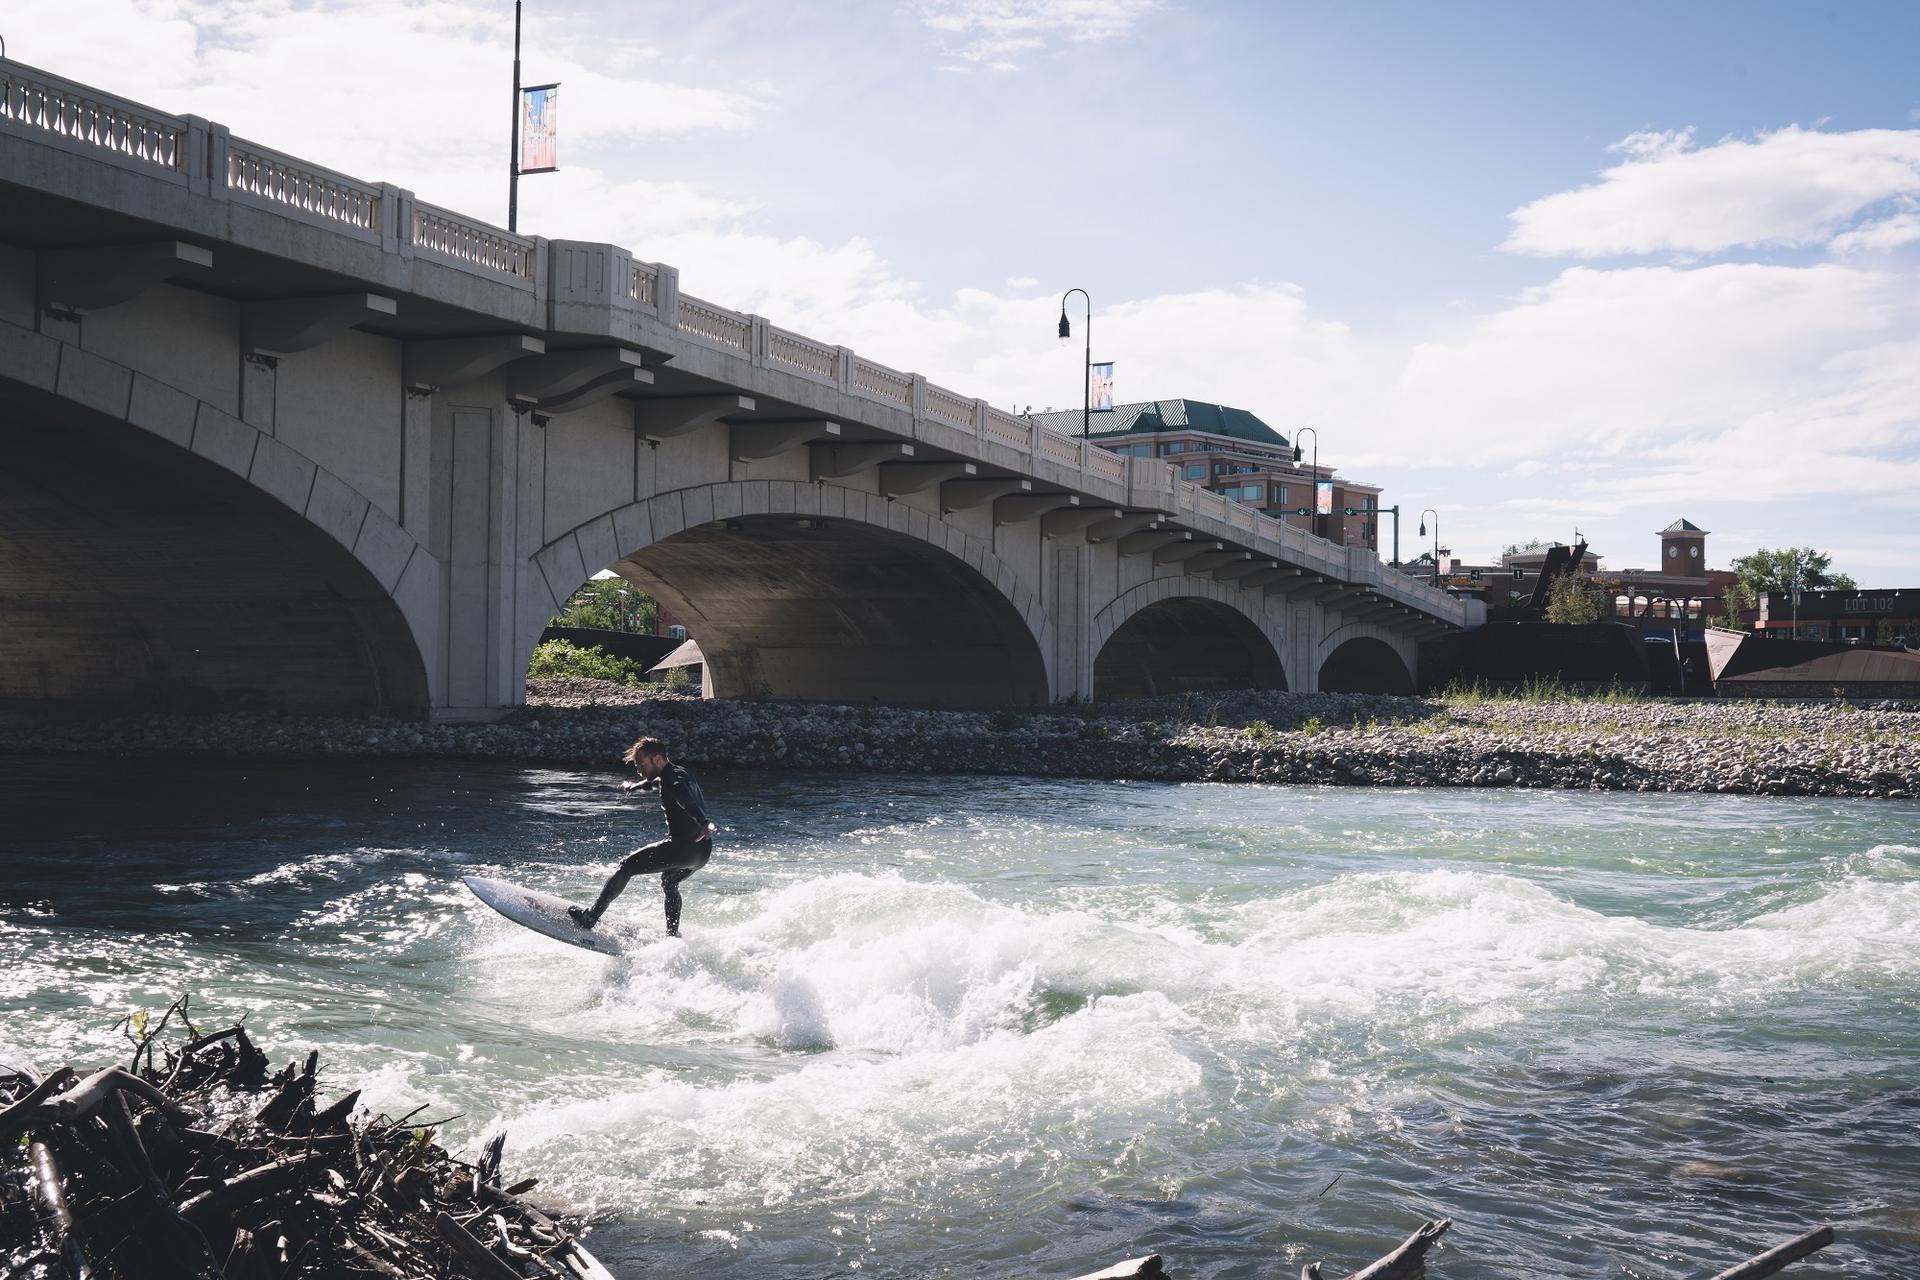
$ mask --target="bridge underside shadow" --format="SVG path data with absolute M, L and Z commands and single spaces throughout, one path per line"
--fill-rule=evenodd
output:
M 751 516 L 697 527 L 647 547 L 612 566 L 681 617 L 700 646 L 715 697 L 807 701 L 875 701 L 897 705 L 976 707 L 1045 703 L 1049 696 L 1047 672 L 1037 640 L 1014 605 L 966 562 L 914 538 L 859 523 L 781 516 Z
M 1415 691 L 1413 677 L 1402 658 L 1389 644 L 1371 637 L 1358 637 L 1342 644 L 1330 654 L 1321 669 L 1320 687 L 1323 692 L 1410 695 Z
M 351 555 L 306 520 L 211 462 L 63 400 L 0 380 L 0 704 L 159 710 L 424 715 L 429 698 L 423 665 L 398 607 Z
M 1199 598 L 1174 598 L 1156 602 L 1140 610 L 1114 631 L 1094 660 L 1094 699 L 1100 701 L 1187 692 L 1238 689 L 1286 690 L 1284 666 L 1269 640 L 1251 620 L 1227 604 Z

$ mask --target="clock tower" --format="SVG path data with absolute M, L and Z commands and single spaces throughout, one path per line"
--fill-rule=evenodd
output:
M 1693 578 L 1705 578 L 1706 570 L 1704 542 L 1708 532 L 1682 518 L 1660 531 L 1661 546 L 1660 573 L 1671 576 Z

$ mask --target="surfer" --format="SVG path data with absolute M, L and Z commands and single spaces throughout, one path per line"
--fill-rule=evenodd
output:
M 622 893 L 633 876 L 659 873 L 664 893 L 667 935 L 678 937 L 682 900 L 677 885 L 707 863 L 711 853 L 715 827 L 707 817 L 700 785 L 686 768 L 670 761 L 666 744 L 655 737 L 642 737 L 620 757 L 640 774 L 639 780 L 622 783 L 624 790 L 643 790 L 657 785 L 668 826 L 668 838 L 633 851 L 607 880 L 592 908 L 570 907 L 567 914 L 583 928 L 593 929 L 608 906 Z

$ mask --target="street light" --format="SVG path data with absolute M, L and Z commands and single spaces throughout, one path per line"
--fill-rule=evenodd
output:
M 1429 508 L 1423 511 L 1421 521 L 1418 528 L 1418 536 L 1426 536 L 1426 529 L 1425 516 L 1431 515 L 1434 521 L 1433 548 L 1432 556 L 1434 585 L 1438 585 L 1439 578 L 1438 547 L 1439 522 L 1437 512 Z
M 1312 527 L 1315 536 L 1323 536 L 1320 518 L 1319 486 L 1320 482 L 1317 464 L 1317 431 L 1311 427 L 1302 427 L 1295 432 L 1296 440 L 1292 450 L 1293 461 L 1297 464 L 1302 460 L 1303 451 L 1296 441 L 1299 434 L 1311 434 L 1314 438 L 1312 461 L 1314 493 Z
M 1091 353 L 1090 339 L 1091 321 L 1091 296 L 1083 289 L 1075 288 L 1067 291 L 1062 298 L 1062 309 L 1058 323 L 1058 336 L 1063 343 L 1071 338 L 1071 330 L 1066 308 L 1067 299 L 1076 291 L 1081 294 L 1086 303 L 1085 334 L 1086 340 L 1085 366 L 1083 370 L 1083 440 L 1090 437 Z

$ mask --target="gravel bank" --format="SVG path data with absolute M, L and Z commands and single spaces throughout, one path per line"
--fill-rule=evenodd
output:
M 1920 794 L 1920 704 L 1454 699 L 1328 694 L 1236 693 L 1147 699 L 1088 708 L 985 712 L 923 711 L 870 706 L 717 702 L 584 680 L 536 680 L 529 684 L 528 705 L 497 724 L 427 725 L 410 722 L 241 716 L 15 719 L 0 721 L 0 753 L 201 751 L 231 753 L 472 756 L 607 768 L 641 731 L 667 738 L 677 757 L 693 764 L 1201 781 L 1413 786 L 1490 786 L 1910 798 Z

